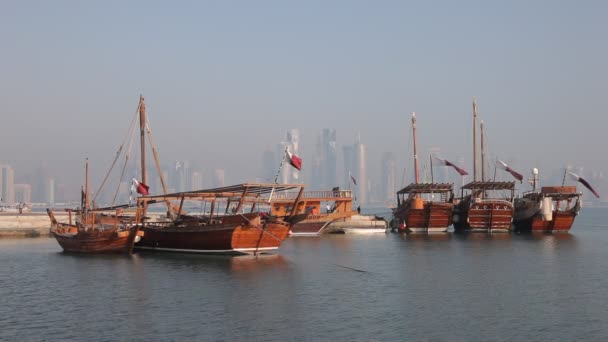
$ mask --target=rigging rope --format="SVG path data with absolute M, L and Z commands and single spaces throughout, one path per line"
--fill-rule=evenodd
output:
M 131 134 L 131 138 L 129 142 L 128 148 L 125 155 L 125 160 L 119 179 L 118 185 L 115 192 L 112 202 L 112 206 L 114 205 L 120 189 L 120 184 L 123 180 L 127 165 L 130 158 L 131 150 L 134 138 L 135 135 L 133 131 L 135 130 L 133 125 L 132 129 L 133 127 Z M 139 104 L 138 106 L 138 112 L 139 110 Z
M 129 137 L 130 136 L 132 137 L 134 127 L 139 109 L 139 104 L 137 109 L 125 136 L 119 148 L 111 165 L 104 178 L 93 199 L 94 203 L 101 192 L 113 169 L 119 157 L 122 152 L 124 145 Z

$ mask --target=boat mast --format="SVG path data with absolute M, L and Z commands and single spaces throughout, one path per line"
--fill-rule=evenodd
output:
M 483 120 L 481 120 L 480 125 L 480 131 L 481 137 L 480 141 L 481 147 L 481 181 L 485 181 L 485 158 L 484 139 L 484 124 Z
M 142 178 L 141 182 L 147 185 L 147 179 L 145 161 L 145 134 L 146 118 L 144 98 L 143 95 L 140 95 L 139 111 L 140 119 L 140 132 L 141 166 L 141 170 Z
M 412 114 L 412 122 L 413 142 L 414 163 L 415 173 L 415 183 L 418 184 L 420 180 L 419 178 L 419 174 L 418 157 L 417 153 L 416 132 L 416 115 L 414 111 Z
M 473 167 L 474 165 L 473 172 L 473 180 L 477 182 L 477 142 L 476 137 L 477 115 L 477 102 L 476 97 L 474 97 L 473 102 L 473 160 Z
M 87 220 L 88 215 L 87 214 L 88 209 L 89 205 L 89 195 L 88 168 L 89 170 L 88 158 L 86 158 L 85 167 L 85 193 L 84 206 L 82 212 L 84 220 L 83 220 L 85 225 L 88 223 Z

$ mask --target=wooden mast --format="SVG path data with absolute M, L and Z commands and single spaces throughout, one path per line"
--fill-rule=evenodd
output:
M 84 206 L 83 210 L 84 220 L 83 220 L 85 225 L 88 223 L 87 220 L 88 215 L 87 212 L 89 208 L 89 190 L 88 173 L 89 167 L 88 158 L 86 158 L 85 167 L 85 193 Z
M 141 183 L 148 185 L 147 180 L 145 160 L 145 134 L 146 118 L 144 98 L 143 95 L 140 95 L 139 111 L 140 121 L 140 138 L 141 160 L 141 170 L 142 175 Z
M 412 122 L 413 142 L 414 163 L 415 173 L 415 182 L 417 185 L 420 181 L 419 175 L 418 158 L 417 152 L 416 131 L 416 116 L 414 111 L 412 114 Z
M 477 115 L 477 102 L 476 97 L 474 97 L 473 102 L 473 160 L 473 180 L 477 182 L 477 143 L 476 137 Z
M 484 124 L 483 119 L 480 123 L 480 127 L 481 141 L 480 140 L 481 148 L 481 181 L 485 181 L 485 158 L 484 139 Z

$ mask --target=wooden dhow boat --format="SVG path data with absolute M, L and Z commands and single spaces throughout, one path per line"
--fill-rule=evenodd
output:
M 140 236 L 138 221 L 141 217 L 142 211 L 137 209 L 136 215 L 124 215 L 123 209 L 118 209 L 112 214 L 108 210 L 100 211 L 90 209 L 88 190 L 88 181 L 87 179 L 82 201 L 83 205 L 79 210 L 69 210 L 69 223 L 58 222 L 52 209 L 46 209 L 51 222 L 50 234 L 54 237 L 65 252 L 82 253 L 132 253 L 134 243 Z M 87 159 L 86 173 L 88 176 L 88 161 Z
M 509 232 L 511 227 L 514 212 L 515 182 L 487 181 L 485 175 L 485 158 L 484 143 L 483 120 L 480 124 L 481 158 L 481 180 L 478 180 L 477 163 L 477 101 L 474 97 L 473 105 L 473 181 L 461 187 L 461 196 L 456 201 L 453 212 L 453 223 L 455 231 Z M 501 167 L 510 173 L 521 182 L 522 176 L 502 162 Z
M 536 186 L 538 178 L 538 170 L 534 168 L 532 177 L 533 190 L 523 194 L 523 196 L 515 199 L 515 211 L 513 221 L 514 230 L 522 232 L 567 232 L 571 229 L 576 217 L 579 213 L 582 205 L 581 199 L 582 193 L 577 191 L 576 186 L 545 186 L 540 188 L 540 191 L 536 190 Z M 598 198 L 600 197 L 587 181 L 575 174 L 571 174 L 572 178 L 584 185 Z M 566 174 L 564 174 L 564 183 L 565 179 Z
M 464 185 L 461 189 L 461 197 L 454 206 L 453 217 L 453 224 L 456 231 L 509 232 L 513 217 L 513 202 L 515 194 L 515 182 L 479 181 L 474 181 Z M 506 191 L 507 195 L 497 195 Z M 465 191 L 469 192 L 465 196 Z
M 413 147 L 414 159 L 415 181 L 397 192 L 397 207 L 393 209 L 392 229 L 396 228 L 401 232 L 410 232 L 414 233 L 423 232 L 446 232 L 452 220 L 453 196 L 453 183 L 420 183 L 420 179 L 418 161 L 416 135 L 416 116 L 413 112 L 412 119 Z M 439 159 L 444 165 L 453 166 L 461 175 L 468 174 L 448 161 Z
M 228 254 L 256 254 L 277 249 L 288 236 L 290 229 L 295 222 L 304 218 L 303 215 L 297 215 L 297 208 L 303 206 L 301 201 L 304 185 L 294 184 L 253 184 L 245 183 L 226 187 L 154 196 L 140 197 L 138 200 L 139 206 L 144 207 L 157 203 L 180 203 L 175 213 L 165 221 L 146 222 L 142 224 L 143 237 L 134 247 L 139 250 L 146 250 L 170 252 Z M 279 207 L 273 204 L 272 197 L 288 190 L 297 190 L 288 207 L 282 207 L 286 211 L 281 212 Z M 185 212 L 185 202 L 195 203 L 200 212 Z M 269 210 L 269 203 L 274 206 L 274 210 Z
M 102 209 L 93 207 L 89 198 L 88 163 L 87 158 L 85 172 L 85 186 L 82 192 L 80 209 L 69 211 L 69 223 L 58 222 L 52 209 L 46 209 L 51 222 L 50 233 L 58 242 L 65 252 L 92 253 L 132 253 L 134 243 L 144 234 L 139 230 L 141 221 L 145 214 L 145 207 L 138 207 L 133 210 L 130 205 L 114 206 Z M 147 193 L 145 166 L 145 133 L 147 126 L 144 98 L 140 96 L 137 112 L 140 124 L 141 146 L 142 153 L 141 157 L 142 175 L 142 182 L 137 182 L 137 191 L 141 193 Z M 109 171 L 111 171 L 123 148 L 123 142 Z M 107 175 L 100 188 L 101 189 L 107 179 Z
M 353 195 L 351 190 L 336 190 L 305 191 L 302 195 L 301 201 L 302 203 L 297 213 L 304 216 L 303 219 L 293 224 L 290 231 L 290 236 L 315 236 L 321 234 L 330 228 L 331 224 L 338 221 L 344 221 L 350 219 L 352 216 L 357 215 L 357 211 L 352 208 Z M 283 216 L 287 214 L 294 202 L 296 193 L 290 192 L 283 192 L 285 193 L 275 194 L 272 199 L 271 214 L 278 216 Z

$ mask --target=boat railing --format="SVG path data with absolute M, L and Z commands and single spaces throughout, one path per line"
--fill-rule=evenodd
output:
M 343 198 L 346 199 L 352 198 L 352 190 L 320 190 L 318 191 L 306 191 L 302 193 L 302 198 L 307 199 L 319 199 L 334 200 Z M 285 192 L 283 193 L 274 193 L 272 197 L 273 200 L 295 200 L 299 194 L 296 192 Z

